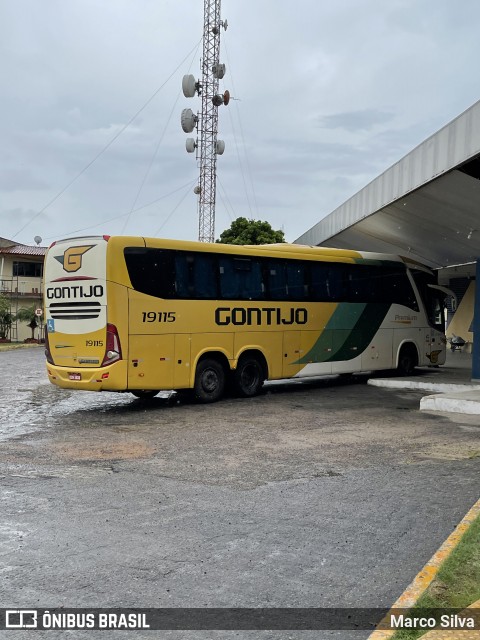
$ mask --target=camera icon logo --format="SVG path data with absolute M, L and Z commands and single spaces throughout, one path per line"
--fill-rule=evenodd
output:
M 6 610 L 5 615 L 5 629 L 36 629 L 38 622 L 38 615 L 36 610 L 19 609 L 17 610 Z

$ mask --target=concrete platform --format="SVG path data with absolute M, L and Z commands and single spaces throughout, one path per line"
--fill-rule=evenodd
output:
M 433 393 L 433 395 L 425 395 L 420 402 L 420 410 L 449 412 L 480 415 L 480 383 L 471 380 L 472 364 L 472 354 L 457 351 L 453 352 L 449 350 L 447 354 L 447 359 L 445 365 L 438 367 L 426 367 L 418 368 L 414 376 L 393 378 L 380 376 L 372 378 L 367 383 L 371 385 L 386 388 L 419 390 Z
M 444 393 L 426 396 L 421 399 L 420 404 L 420 410 L 451 412 L 469 414 L 476 414 L 480 415 L 480 390 L 467 391 L 456 393 Z

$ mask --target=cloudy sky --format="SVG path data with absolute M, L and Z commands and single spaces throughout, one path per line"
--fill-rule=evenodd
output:
M 229 89 L 235 100 L 219 108 L 219 138 L 226 140 L 225 154 L 218 158 L 216 237 L 238 216 L 267 220 L 291 242 L 429 136 L 480 99 L 478 78 L 480 7 L 478 0 L 337 0 L 333 3 L 322 0 L 222 0 L 222 18 L 228 21 L 228 30 L 222 34 L 220 59 L 228 68 L 220 89 Z M 39 234 L 46 244 L 63 237 L 93 234 L 149 235 L 192 240 L 198 237 L 197 201 L 193 191 L 199 172 L 194 155 L 187 153 L 179 116 L 184 107 L 200 110 L 200 99 L 185 99 L 181 90 L 182 77 L 189 72 L 200 78 L 203 1 L 191 0 L 0 0 L 0 236 L 28 244 Z

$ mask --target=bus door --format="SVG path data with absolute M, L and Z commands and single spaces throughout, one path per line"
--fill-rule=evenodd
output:
M 191 370 L 191 334 L 175 334 L 174 339 L 175 348 L 173 370 L 173 376 L 174 388 L 179 389 L 184 388 L 188 388 L 190 384 Z

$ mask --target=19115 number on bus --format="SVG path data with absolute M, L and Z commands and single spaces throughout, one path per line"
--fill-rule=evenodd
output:
M 142 312 L 142 321 L 150 323 L 157 322 L 168 323 L 175 322 L 176 318 L 175 316 L 175 312 L 161 312 L 151 311 L 149 312 Z

